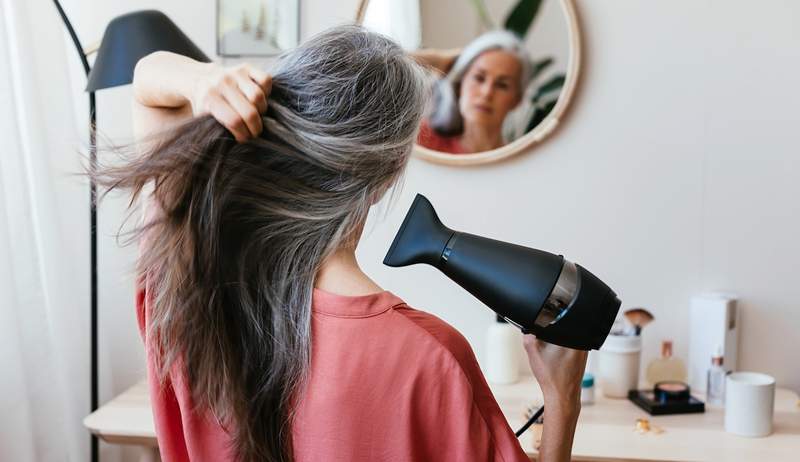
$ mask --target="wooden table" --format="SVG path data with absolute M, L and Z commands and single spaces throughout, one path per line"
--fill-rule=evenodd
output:
M 149 398 L 148 386 L 146 380 L 142 380 L 116 397 L 104 404 L 83 420 L 84 426 L 107 443 L 118 444 L 136 445 L 142 448 L 140 462 L 156 462 L 160 460 L 154 424 Z
M 582 406 L 573 448 L 573 461 L 688 461 L 787 462 L 800 460 L 800 408 L 797 395 L 789 390 L 778 388 L 776 392 L 773 435 L 762 438 L 745 438 L 726 433 L 723 428 L 723 413 L 721 409 L 708 408 L 706 413 L 668 416 L 650 416 L 627 400 L 605 399 L 597 389 L 595 404 Z M 157 444 L 146 382 L 142 381 L 108 402 L 84 419 L 84 425 L 92 432 L 108 443 L 138 445 L 143 447 L 142 461 L 158 461 Z M 529 405 L 540 402 L 540 391 L 533 377 L 527 376 L 513 385 L 490 385 L 502 410 L 515 431 L 524 424 L 524 411 Z M 648 418 L 651 424 L 664 429 L 663 433 L 639 433 L 634 430 L 637 418 Z M 530 457 L 535 460 L 536 452 L 533 448 L 533 433 L 529 430 L 519 439 Z
M 797 394 L 790 390 L 777 388 L 775 399 L 775 409 L 772 434 L 762 438 L 748 438 L 734 435 L 724 432 L 723 409 L 707 406 L 706 413 L 660 416 L 651 416 L 626 399 L 612 399 L 603 397 L 599 389 L 595 391 L 595 404 L 583 405 L 576 430 L 572 453 L 574 461 L 676 461 L 800 462 L 800 408 Z M 489 385 L 514 432 L 527 421 L 523 415 L 528 405 L 541 403 L 541 395 L 538 385 L 531 375 L 512 385 Z M 664 433 L 640 433 L 634 430 L 638 418 L 647 418 L 652 425 L 662 428 Z M 528 431 L 519 438 L 527 454 L 535 459 L 532 433 Z M 692 393 L 703 400 L 702 394 Z

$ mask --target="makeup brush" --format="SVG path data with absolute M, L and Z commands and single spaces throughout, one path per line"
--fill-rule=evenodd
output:
M 631 308 L 625 311 L 624 314 L 625 319 L 632 325 L 637 336 L 641 334 L 641 329 L 654 320 L 654 316 L 646 309 L 641 307 Z

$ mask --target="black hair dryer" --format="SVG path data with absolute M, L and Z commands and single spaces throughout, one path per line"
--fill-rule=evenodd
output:
M 388 266 L 399 267 L 420 263 L 424 263 L 434 266 L 524 333 L 531 333 L 545 342 L 581 350 L 599 349 L 608 335 L 621 304 L 614 291 L 586 269 L 565 259 L 561 255 L 452 230 L 442 224 L 430 202 L 422 194 L 417 194 L 383 261 Z

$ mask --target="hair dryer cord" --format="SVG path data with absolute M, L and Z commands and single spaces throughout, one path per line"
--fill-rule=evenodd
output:
M 515 434 L 518 438 L 542 415 L 544 410 L 544 406 L 541 406 L 531 417 Z

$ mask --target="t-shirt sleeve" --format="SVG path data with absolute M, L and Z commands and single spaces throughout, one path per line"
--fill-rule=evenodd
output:
M 413 397 L 412 402 L 417 406 L 415 422 L 420 428 L 418 441 L 415 445 L 415 460 L 450 460 L 484 462 L 529 462 L 530 458 L 525 453 L 497 403 L 481 371 L 473 351 L 466 339 L 453 327 L 432 315 L 414 310 L 404 310 L 407 317 L 428 331 L 441 346 L 430 362 L 436 366 L 422 381 L 429 384 L 419 387 L 421 396 Z

